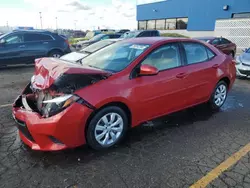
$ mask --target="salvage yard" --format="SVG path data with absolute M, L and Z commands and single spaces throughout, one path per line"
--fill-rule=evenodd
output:
M 39 187 L 43 188 L 52 187 L 88 187 L 108 187 L 112 188 L 133 187 L 164 187 L 182 188 L 191 186 L 196 187 L 226 187 L 250 188 L 250 182 L 250 129 L 250 99 L 250 80 L 244 79 L 237 79 L 221 111 L 214 113 L 208 111 L 206 106 L 202 105 L 153 121 L 153 126 L 141 126 L 130 131 L 124 141 L 118 146 L 110 150 L 99 152 L 91 150 L 85 146 L 75 149 L 58 152 L 43 152 L 33 151 L 27 147 L 20 141 L 11 112 L 11 104 L 31 78 L 34 67 L 5 68 L 0 70 L 0 183 L 0 187 L 6 188 L 25 187 Z

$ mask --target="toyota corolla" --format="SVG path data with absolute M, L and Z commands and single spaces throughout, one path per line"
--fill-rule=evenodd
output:
M 61 59 L 40 58 L 35 61 L 35 73 L 30 82 L 24 89 L 20 96 L 18 96 L 13 105 L 13 116 L 17 124 L 22 141 L 35 150 L 52 151 L 72 148 L 86 144 L 93 148 L 98 150 L 112 147 L 123 139 L 127 130 L 149 120 L 193 106 L 203 103 L 208 103 L 212 109 L 218 109 L 223 105 L 236 77 L 235 62 L 231 57 L 224 54 L 211 45 L 197 40 L 155 37 L 149 38 L 135 38 L 126 40 L 113 44 L 94 53 L 85 58 L 82 64 L 71 63 Z

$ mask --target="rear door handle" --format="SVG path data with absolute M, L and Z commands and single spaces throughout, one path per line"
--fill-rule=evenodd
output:
M 178 78 L 183 78 L 187 76 L 189 74 L 185 73 L 180 73 L 175 76 Z
M 25 48 L 25 45 L 20 45 L 19 48 Z
M 214 68 L 218 68 L 220 66 L 217 64 L 215 64 L 211 67 Z

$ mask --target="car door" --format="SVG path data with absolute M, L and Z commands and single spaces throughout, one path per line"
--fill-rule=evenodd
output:
M 48 56 L 49 48 L 50 48 L 50 44 L 53 40 L 53 38 L 49 35 L 37 33 L 25 33 L 24 35 L 24 39 L 26 46 L 26 62 L 29 63 L 33 63 L 35 58 L 44 57 Z
M 156 49 L 152 52 L 142 61 L 140 65 L 147 64 L 156 67 L 159 71 L 158 75 L 150 76 L 140 76 L 136 77 L 132 80 L 136 86 L 133 90 L 136 96 L 136 116 L 142 119 L 152 119 L 168 113 L 176 111 L 182 108 L 185 103 L 186 91 L 187 86 L 188 88 L 188 83 L 184 81 L 186 79 L 183 77 L 183 71 L 185 68 L 181 65 L 183 65 L 183 61 L 181 57 L 178 43 L 168 43 L 170 44 L 165 44 Z
M 0 45 L 0 66 L 2 65 L 19 64 L 24 62 L 25 56 L 25 52 L 26 48 L 25 44 L 23 40 L 23 35 L 20 33 L 13 33 L 9 35 L 8 35 L 3 38 L 4 41 L 5 39 L 5 43 L 1 44 Z
M 182 44 L 185 57 L 186 61 L 186 65 L 182 68 L 186 75 L 184 81 L 188 83 L 188 87 L 186 89 L 186 101 L 185 105 L 190 106 L 207 101 L 211 94 L 211 92 L 215 86 L 217 81 L 217 72 L 220 65 L 218 62 L 223 62 L 219 60 L 215 53 L 207 47 L 200 43 L 194 42 L 183 42 Z

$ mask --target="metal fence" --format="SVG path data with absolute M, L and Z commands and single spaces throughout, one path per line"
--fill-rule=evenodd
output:
M 224 19 L 216 20 L 215 31 L 214 35 L 217 36 L 222 36 L 230 40 L 236 44 L 237 46 L 237 53 L 241 53 L 243 49 L 248 48 L 250 47 L 250 18 L 241 18 L 237 19 Z

